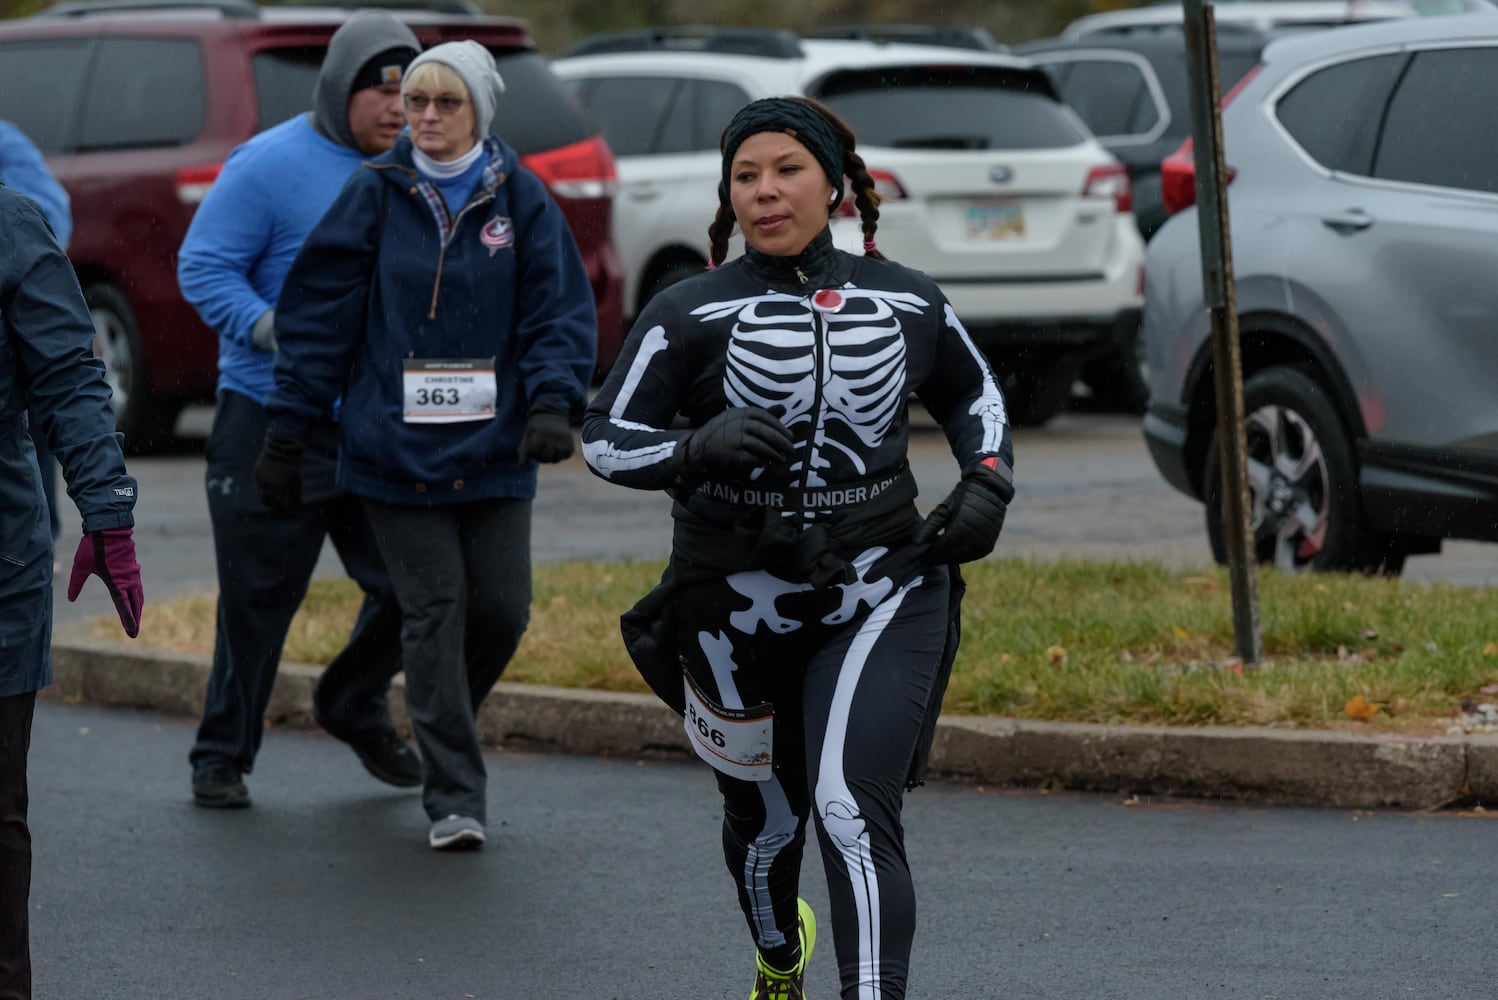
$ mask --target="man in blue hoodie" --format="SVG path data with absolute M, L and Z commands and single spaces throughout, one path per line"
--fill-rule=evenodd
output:
M 183 294 L 220 337 L 217 411 L 206 449 L 206 484 L 216 550 L 219 590 L 214 658 L 202 722 L 190 756 L 195 804 L 229 809 L 250 804 L 243 778 L 253 767 L 275 674 L 291 619 L 305 595 L 325 538 L 330 537 L 347 571 L 366 595 L 346 648 L 329 664 L 313 693 L 314 712 L 323 728 L 351 745 L 370 774 L 399 788 L 420 786 L 424 776 L 420 758 L 394 731 L 388 704 L 389 681 L 400 668 L 401 613 L 360 502 L 335 487 L 338 433 L 330 414 L 309 438 L 302 470 L 302 503 L 291 513 L 272 512 L 257 497 L 253 469 L 268 419 L 263 405 L 272 390 L 276 346 L 273 308 L 290 265 L 308 235 L 363 160 L 390 149 L 404 125 L 400 94 L 401 75 L 420 50 L 412 31 L 385 11 L 356 13 L 332 36 L 316 89 L 315 110 L 262 133 L 234 151 L 195 216 L 179 252 L 178 278 Z

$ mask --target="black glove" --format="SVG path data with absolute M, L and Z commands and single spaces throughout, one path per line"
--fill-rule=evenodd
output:
M 574 450 L 574 442 L 564 406 L 548 403 L 537 403 L 530 410 L 519 453 L 519 462 L 533 460 L 544 463 L 558 463 L 570 457 Z
M 927 517 L 915 538 L 915 545 L 930 545 L 921 560 L 928 565 L 963 563 L 981 559 L 993 551 L 1002 528 L 1008 503 L 1013 495 L 1012 475 L 1000 459 L 990 458 L 969 468 L 955 488 Z
M 692 478 L 708 479 L 713 478 L 740 479 L 746 477 L 756 468 L 773 466 L 788 460 L 794 450 L 794 442 L 789 432 L 773 414 L 758 406 L 728 408 L 686 436 L 681 448 L 686 475 Z
M 289 514 L 296 512 L 301 506 L 301 471 L 302 443 L 297 439 L 271 435 L 266 435 L 254 469 L 255 480 L 260 499 L 265 506 L 278 513 Z

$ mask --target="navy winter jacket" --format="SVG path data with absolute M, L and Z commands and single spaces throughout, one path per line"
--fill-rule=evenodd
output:
M 132 526 L 137 483 L 125 472 L 121 435 L 116 434 L 102 362 L 92 354 L 93 326 L 74 272 L 35 203 L 0 186 L 0 388 L 0 609 L 0 698 L 36 690 L 50 683 L 50 639 L 52 596 L 52 538 L 36 456 L 27 428 L 27 413 L 38 422 L 64 471 L 70 495 L 82 514 L 84 532 Z
M 580 418 L 596 357 L 596 312 L 589 280 L 564 215 L 538 177 L 519 165 L 515 152 L 492 136 L 484 141 L 491 159 L 477 190 L 463 209 L 451 215 L 435 186 L 421 178 L 412 163 L 410 138 L 403 136 L 391 151 L 363 165 L 307 240 L 287 275 L 274 316 L 278 351 L 269 434 L 296 437 L 329 414 L 334 401 L 343 395 L 338 485 L 361 496 L 396 504 L 448 503 L 496 497 L 531 498 L 536 492 L 536 463 L 517 460 L 528 411 L 537 404 L 557 405 Z M 403 418 L 403 360 L 408 359 L 495 359 L 497 390 L 494 419 L 453 423 L 407 423 Z

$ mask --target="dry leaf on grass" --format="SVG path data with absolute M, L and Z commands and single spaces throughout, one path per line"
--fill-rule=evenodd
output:
M 1067 663 L 1068 657 L 1067 651 L 1064 647 L 1057 645 L 1052 645 L 1046 649 L 1046 656 L 1049 662 L 1052 666 L 1065 667 Z
M 1366 700 L 1362 694 L 1358 694 L 1346 702 L 1344 709 L 1345 714 L 1350 718 L 1366 720 L 1372 718 L 1379 710 L 1379 706 Z

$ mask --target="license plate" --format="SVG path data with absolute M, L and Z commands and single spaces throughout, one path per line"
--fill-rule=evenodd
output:
M 998 241 L 1025 237 L 1025 224 L 1022 204 L 1016 200 L 985 200 L 971 203 L 967 209 L 965 219 L 965 233 L 967 239 L 977 241 Z

